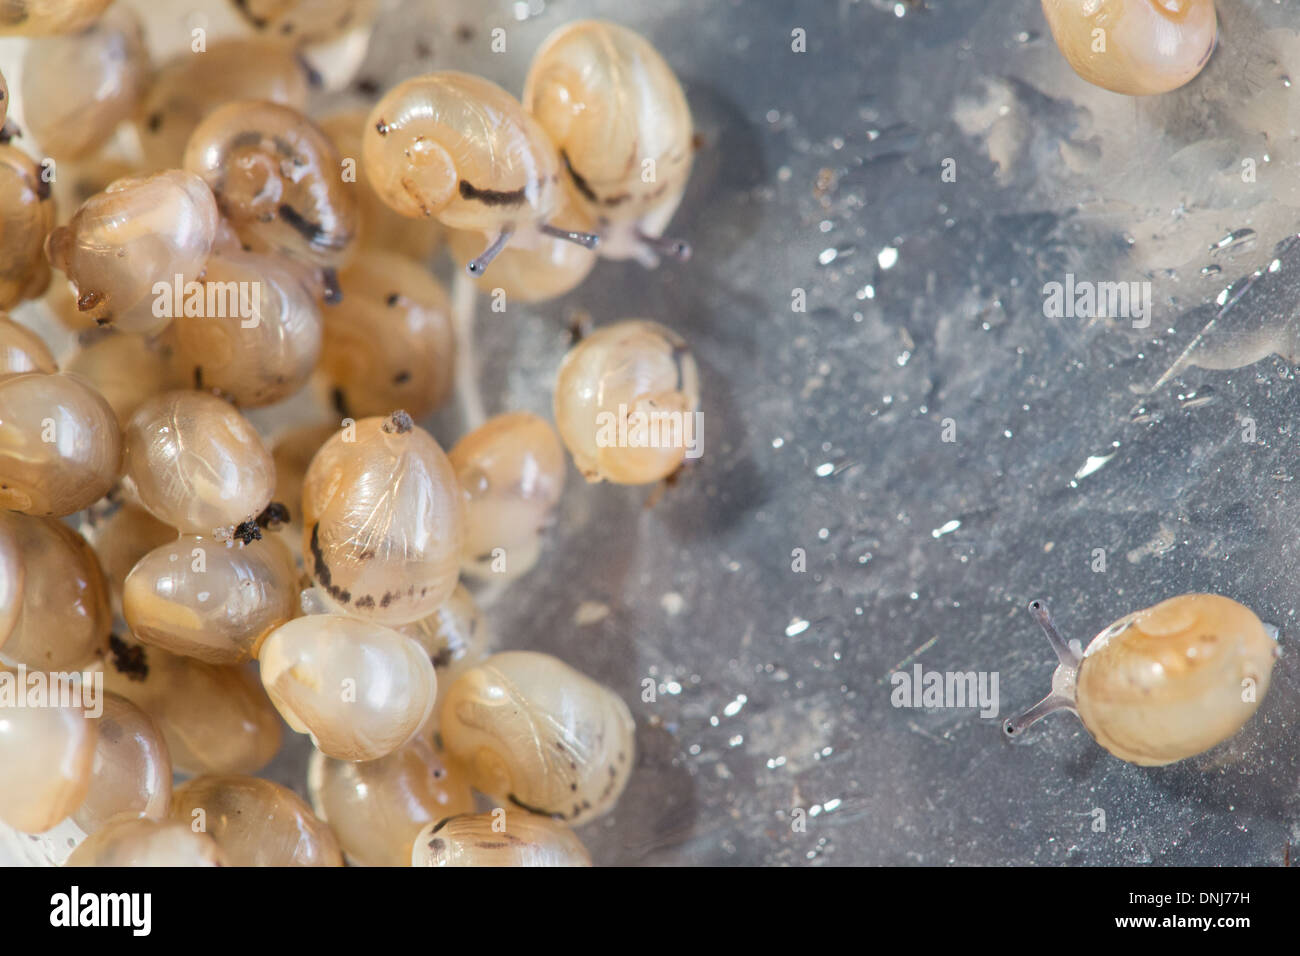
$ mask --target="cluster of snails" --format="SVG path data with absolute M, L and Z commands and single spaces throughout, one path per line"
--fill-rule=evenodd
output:
M 427 266 L 443 244 L 474 278 L 521 301 L 554 297 L 577 287 L 601 255 L 643 260 L 690 254 L 685 242 L 661 238 L 685 187 L 693 151 L 690 113 L 676 76 L 646 40 L 617 25 L 587 20 L 560 28 L 536 55 L 521 102 L 484 78 L 446 71 L 404 81 L 372 108 L 314 121 L 304 111 L 311 80 L 297 46 L 369 24 L 376 4 L 357 0 L 241 0 L 237 5 L 257 32 L 152 68 L 139 23 L 126 6 L 103 0 L 46 0 L 6 5 L 0 32 L 33 34 L 20 87 L 27 133 L 52 158 L 85 170 L 66 219 L 39 163 L 13 144 L 0 145 L 0 309 L 40 297 L 79 338 L 76 353 L 60 361 L 31 326 L 0 313 L 0 683 L 27 674 L 103 674 L 102 714 L 67 700 L 26 707 L 0 697 L 0 823 L 35 834 L 70 820 L 86 834 L 67 865 L 590 865 L 574 828 L 611 810 L 635 762 L 633 716 L 619 694 L 545 653 L 495 650 L 472 592 L 460 579 L 514 579 L 538 563 L 566 481 L 567 452 L 587 480 L 642 485 L 671 477 L 687 449 L 604 442 L 602 420 L 655 410 L 692 415 L 699 406 L 698 373 L 684 341 L 647 319 L 612 323 L 574 345 L 556 376 L 553 425 L 529 411 L 506 412 L 472 428 L 447 453 L 419 422 L 452 394 L 458 343 L 448 297 Z M 307 801 L 256 774 L 280 751 L 284 722 L 313 741 Z M 326 422 L 292 428 L 269 444 L 246 414 L 307 391 Z M 97 146 L 127 125 L 140 143 L 138 164 L 94 166 Z

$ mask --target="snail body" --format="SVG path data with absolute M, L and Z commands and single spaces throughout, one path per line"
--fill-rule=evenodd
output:
M 1230 599 L 1210 594 L 1185 594 L 1128 615 L 1101 631 L 1081 653 L 1060 636 L 1041 601 L 1029 605 L 1056 651 L 1060 663 L 1053 676 L 1053 692 L 1033 707 L 1003 725 L 1008 736 L 1016 735 L 1045 715 L 1060 710 L 1073 711 L 1100 745 L 1123 760 L 1145 766 L 1160 766 L 1198 755 L 1235 735 L 1254 713 L 1266 693 L 1277 652 L 1276 643 L 1254 612 Z

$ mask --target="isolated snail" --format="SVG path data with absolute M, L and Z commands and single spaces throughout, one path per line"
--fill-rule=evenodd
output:
M 1251 610 L 1232 600 L 1217 595 L 1192 593 L 1178 596 L 1124 617 L 1099 633 L 1082 653 L 1062 638 L 1042 601 L 1033 601 L 1028 607 L 1047 636 L 1060 662 L 1053 675 L 1051 692 L 1042 701 L 1003 724 L 1006 735 L 1014 737 L 1046 715 L 1063 709 L 1075 713 L 1098 744 L 1125 761 L 1146 766 L 1161 766 L 1202 753 L 1236 734 L 1254 713 L 1267 690 L 1278 647 L 1269 630 Z
M 634 258 L 648 266 L 656 265 L 660 254 L 684 260 L 692 253 L 686 242 L 661 236 L 680 202 L 690 174 L 694 149 L 692 116 L 680 83 L 670 66 L 648 41 L 630 29 L 600 20 L 582 20 L 562 26 L 548 37 L 531 62 L 521 102 L 555 142 L 564 169 L 584 209 L 597 220 L 601 256 L 619 259 Z
M 478 277 L 508 244 L 532 247 L 548 235 L 594 248 L 598 241 L 594 235 L 560 229 L 549 222 L 559 209 L 559 159 L 554 145 L 541 126 L 509 93 L 488 80 L 466 73 L 443 71 L 409 79 L 388 92 L 371 112 L 363 138 L 363 164 L 374 190 L 389 207 L 410 218 L 435 217 L 448 227 L 487 235 L 488 247 L 465 266 L 470 275 Z
M 1202 70 L 1216 45 L 1217 25 L 1213 0 L 1043 0 L 1043 11 L 1057 45 L 1073 69 L 1087 81 L 1108 90 L 1129 95 L 1163 94 L 1186 84 Z

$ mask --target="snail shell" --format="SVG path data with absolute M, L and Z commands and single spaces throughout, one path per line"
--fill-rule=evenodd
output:
M 0 820 L 22 832 L 36 834 L 49 830 L 73 812 L 84 799 L 91 781 L 98 726 L 78 702 L 72 706 L 16 706 L 0 703 Z M 18 674 L 6 674 L 0 679 L 17 681 Z
M 341 177 L 341 160 L 330 138 L 301 112 L 283 105 L 262 101 L 230 102 L 208 114 L 192 133 L 185 152 L 184 167 L 202 177 L 211 188 L 224 215 L 250 250 L 283 254 L 325 271 L 342 267 L 351 251 L 357 228 L 357 197 Z
M 1139 765 L 1160 766 L 1199 754 L 1234 736 L 1255 712 L 1266 693 L 1278 648 L 1254 612 L 1233 600 L 1212 594 L 1185 594 L 1124 617 L 1097 635 L 1080 657 L 1060 638 L 1040 602 L 1031 605 L 1062 661 L 1053 679 L 1053 693 L 1033 708 L 1006 723 L 1007 734 L 1016 734 L 1049 712 L 1072 709 L 1099 744 L 1119 758 Z
M 1213 0 L 1043 0 L 1043 11 L 1057 45 L 1073 69 L 1086 81 L 1114 92 L 1131 95 L 1161 94 L 1185 85 L 1201 71 L 1216 46 L 1217 24 Z
M 43 340 L 33 331 L 0 312 L 0 380 L 11 375 L 33 372 L 48 374 L 57 371 L 57 365 L 53 356 Z
M 628 706 L 616 694 L 557 659 L 542 653 L 514 651 L 494 655 L 464 672 L 447 692 L 441 704 L 440 733 L 450 755 L 465 765 L 475 789 L 517 807 L 577 826 L 610 811 L 627 783 L 634 755 L 634 725 Z
M 0 8 L 0 34 L 39 36 L 74 32 L 91 24 L 114 0 L 7 0 Z
M 385 418 L 367 418 L 334 434 L 318 451 L 303 481 L 303 554 L 306 571 L 336 605 L 352 616 L 395 626 L 418 620 L 434 612 L 456 587 L 465 528 L 464 507 L 455 474 L 444 452 L 427 432 L 415 425 L 404 411 Z
M 114 322 L 124 331 L 147 333 L 162 329 L 172 318 L 156 309 L 155 285 L 180 275 L 183 283 L 197 277 L 209 255 L 217 234 L 219 217 L 213 195 L 201 178 L 181 170 L 169 170 L 149 176 L 120 179 L 81 205 L 68 224 L 54 229 L 45 245 L 51 265 L 65 273 L 77 291 L 78 309 L 101 323 Z
M 209 867 L 228 865 L 216 842 L 206 833 L 194 831 L 187 821 L 125 818 L 113 821 L 84 840 L 68 858 L 64 865 L 70 867 Z
M 290 789 L 268 780 L 246 776 L 198 776 L 176 789 L 170 818 L 194 828 L 201 822 L 204 830 L 216 843 L 228 863 L 233 866 L 257 867 L 280 866 L 342 866 L 342 858 L 336 839 L 328 827 L 315 817 L 308 805 Z
M 120 695 L 105 692 L 90 785 L 86 797 L 73 815 L 74 822 L 89 834 L 100 830 L 114 818 L 123 814 L 160 820 L 166 817 L 170 806 L 173 770 L 163 737 L 153 720 L 142 710 Z
M 142 336 L 120 332 L 110 326 L 84 335 L 82 345 L 67 361 L 66 370 L 85 378 L 113 409 L 121 428 L 125 428 L 135 410 L 145 401 L 163 391 L 165 387 L 163 357 L 153 341 Z
M 259 651 L 262 682 L 276 707 L 295 731 L 310 734 L 318 750 L 342 760 L 374 760 L 391 753 L 413 738 L 431 715 L 436 698 L 436 676 L 431 661 L 417 641 L 379 624 L 332 614 L 313 614 L 291 621 L 272 632 Z
M 215 665 L 114 638 L 111 643 L 112 653 L 104 668 L 105 688 L 132 701 L 152 717 L 162 732 L 175 769 L 184 773 L 254 773 L 266 765 L 281 747 L 282 723 L 256 677 L 245 667 Z
M 27 154 L 10 145 L 0 145 L 0 308 L 9 308 L 24 300 L 41 296 L 50 284 L 50 268 L 43 253 L 47 236 L 55 226 L 55 204 L 49 183 L 42 178 L 42 170 Z
M 61 159 L 76 159 L 97 151 L 111 137 L 118 123 L 130 116 L 148 81 L 149 59 L 139 18 L 127 4 L 117 3 L 86 29 L 77 33 L 31 41 L 24 59 L 21 86 L 25 119 L 32 135 L 48 155 Z
M 0 512 L 0 521 L 15 544 L 23 565 L 21 601 L 11 632 L 0 648 L 0 662 L 45 671 L 73 671 L 89 665 L 106 652 L 113 620 L 105 577 L 93 549 L 75 530 L 55 519 L 29 516 L 11 512 Z
M 378 196 L 393 209 L 411 218 L 434 216 L 451 228 L 491 234 L 540 223 L 556 210 L 559 167 L 555 149 L 544 131 L 510 94 L 492 82 L 466 73 L 443 71 L 407 80 L 389 91 L 371 112 L 363 141 L 364 168 Z
M 415 838 L 409 865 L 417 867 L 591 867 L 591 859 L 585 847 L 571 830 L 544 817 L 522 811 L 512 811 L 501 817 L 498 813 L 464 814 L 428 824 Z
M 413 842 L 423 827 L 452 815 L 474 812 L 474 798 L 462 772 L 446 764 L 430 743 L 418 737 L 393 753 L 375 761 L 357 762 L 337 760 L 315 750 L 310 759 L 307 785 L 316 814 L 330 825 L 349 861 L 364 866 L 410 866 Z
M 693 155 L 693 127 L 689 106 L 674 72 L 649 42 L 632 30 L 600 20 L 584 20 L 565 25 L 551 34 L 535 55 L 524 86 L 523 104 L 556 143 L 563 167 L 588 213 L 602 222 L 601 256 L 623 258 L 633 255 L 626 237 L 610 236 L 609 224 L 639 224 L 646 235 L 659 236 L 679 204 L 689 176 Z
M 481 609 L 468 590 L 462 585 L 458 584 L 450 597 L 430 615 L 417 621 L 399 626 L 397 630 L 420 643 L 434 664 L 440 696 L 467 669 L 483 660 L 492 641 L 492 636 Z
M 235 7 L 253 27 L 270 35 L 299 42 L 309 43 L 332 38 L 359 26 L 364 27 L 374 16 L 378 0 L 234 0 Z
M 650 483 L 669 476 L 682 464 L 694 426 L 693 414 L 699 407 L 698 369 L 683 339 L 665 326 L 646 320 L 628 320 L 597 330 L 582 340 L 565 356 L 558 375 L 554 395 L 554 411 L 557 428 L 578 469 L 588 481 L 607 480 L 623 484 Z M 650 416 L 657 414 L 664 427 L 656 429 Z M 651 423 L 639 432 L 634 426 L 639 422 Z
M 2 648 L 15 626 L 21 612 L 26 573 L 17 530 L 7 522 L 0 519 L 0 648 Z

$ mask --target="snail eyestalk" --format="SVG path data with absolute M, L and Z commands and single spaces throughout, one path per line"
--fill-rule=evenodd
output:
M 540 224 L 539 231 L 548 236 L 574 243 L 590 250 L 596 249 L 599 244 L 599 236 L 591 233 L 561 229 L 550 224 Z
M 1007 737 L 1015 737 L 1047 715 L 1064 710 L 1076 713 L 1076 686 L 1079 667 L 1082 660 L 1082 654 L 1074 649 L 1060 634 L 1048 609 L 1042 601 L 1036 600 L 1029 604 L 1028 609 L 1042 629 L 1058 658 L 1059 664 L 1053 673 L 1052 690 L 1046 697 L 1025 711 L 1004 721 L 1003 730 Z
M 693 251 L 691 245 L 684 240 L 658 236 L 651 236 L 638 229 L 636 234 L 639 241 L 655 253 L 682 262 L 689 261 Z
M 478 277 L 482 275 L 490 264 L 505 247 L 513 233 L 513 229 L 505 229 L 495 238 L 481 254 L 466 265 L 466 272 L 473 277 Z

